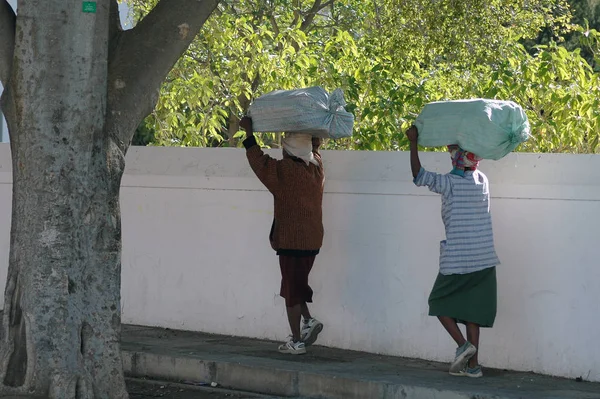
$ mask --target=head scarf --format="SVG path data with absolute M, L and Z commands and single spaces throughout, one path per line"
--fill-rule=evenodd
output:
M 318 163 L 313 155 L 312 148 L 312 137 L 310 134 L 302 133 L 286 133 L 282 141 L 283 149 L 290 155 L 298 158 L 304 161 L 308 166 L 310 162 L 318 166 Z
M 482 158 L 470 152 L 464 150 L 457 145 L 451 145 L 447 147 L 450 153 L 454 170 L 462 171 L 464 173 L 465 169 L 470 169 L 474 170 L 477 169 L 479 162 Z

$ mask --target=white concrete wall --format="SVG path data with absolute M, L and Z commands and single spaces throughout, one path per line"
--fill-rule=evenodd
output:
M 122 305 L 123 322 L 282 340 L 288 334 L 282 299 L 278 295 L 280 277 L 277 259 L 267 240 L 272 217 L 272 199 L 248 168 L 243 150 L 225 149 L 131 148 L 122 189 L 123 230 L 124 236 Z M 495 328 L 483 331 L 481 361 L 486 366 L 538 372 L 600 381 L 600 322 L 597 316 L 600 299 L 600 273 L 598 251 L 600 225 L 600 156 L 512 154 L 500 162 L 483 161 L 482 168 L 491 181 L 493 219 L 498 253 L 503 263 L 498 269 L 499 305 Z M 412 185 L 407 153 L 365 152 L 324 152 L 327 177 L 324 204 L 325 242 L 310 279 L 316 296 L 312 312 L 326 324 L 320 344 L 372 352 L 447 361 L 454 355 L 454 345 L 435 319 L 428 316 L 427 298 L 437 272 L 439 240 L 443 238 L 439 197 Z M 7 259 L 10 198 L 8 148 L 0 147 L 0 270 L 5 273 Z M 450 168 L 447 154 L 423 154 L 423 163 L 428 169 L 444 172 Z

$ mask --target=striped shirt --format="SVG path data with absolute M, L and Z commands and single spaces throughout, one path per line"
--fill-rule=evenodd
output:
M 466 171 L 463 176 L 452 173 L 442 175 L 435 173 L 429 172 L 422 168 L 413 182 L 418 186 L 426 186 L 433 192 L 441 194 L 442 208 L 442 219 L 445 227 L 446 239 L 440 242 L 440 273 L 446 275 L 471 273 L 501 264 L 495 252 L 490 209 L 489 187 L 487 177 L 480 171 Z

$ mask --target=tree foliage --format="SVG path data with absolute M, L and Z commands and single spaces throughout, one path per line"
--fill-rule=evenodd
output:
M 520 149 L 530 151 L 596 152 L 600 120 L 598 102 L 598 76 L 590 64 L 598 54 L 598 32 L 591 27 L 573 25 L 569 4 L 562 0 L 540 0 L 524 2 L 513 0 L 378 0 L 366 2 L 358 0 L 280 0 L 262 1 L 224 1 L 206 24 L 200 37 L 175 67 L 163 88 L 156 110 L 145 122 L 145 128 L 155 132 L 154 145 L 239 146 L 241 137 L 237 123 L 253 98 L 269 91 L 319 85 L 329 90 L 340 87 L 344 90 L 349 109 L 356 116 L 355 131 L 353 138 L 327 142 L 328 149 L 396 150 L 408 148 L 403 132 L 427 102 L 448 99 L 483 97 L 513 100 L 525 107 L 532 124 L 533 139 Z M 140 16 L 152 9 L 152 1 L 131 0 Z M 277 145 L 277 135 L 262 134 L 263 145 Z M 565 35 L 579 43 L 578 48 L 562 46 Z
M 571 29 L 568 29 L 560 39 L 562 46 L 571 51 L 580 48 L 581 54 L 597 73 L 600 71 L 600 64 L 594 55 L 594 51 L 586 45 L 586 36 L 582 36 L 582 31 L 585 32 L 590 29 L 600 30 L 600 1 L 596 0 L 568 0 L 572 16 L 571 23 Z M 531 54 L 535 54 L 537 45 L 548 45 L 551 41 L 556 40 L 556 35 L 551 27 L 545 27 L 539 31 L 537 38 L 525 40 L 523 42 Z M 566 11 L 558 9 L 553 12 L 558 15 Z

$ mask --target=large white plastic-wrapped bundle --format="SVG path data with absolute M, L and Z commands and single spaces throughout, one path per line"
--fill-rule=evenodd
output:
M 329 95 L 322 87 L 310 87 L 296 90 L 279 90 L 268 93 L 255 99 L 249 108 L 248 115 L 252 118 L 253 130 L 257 132 L 270 132 L 307 133 L 317 137 L 337 139 L 352 136 L 354 117 L 352 113 L 346 111 L 344 107 L 346 105 L 342 89 L 337 89 Z
M 528 119 L 522 108 L 517 104 L 511 101 L 483 99 L 432 102 L 426 105 L 414 123 L 419 133 L 418 141 L 421 146 L 435 147 L 456 144 L 465 150 L 487 159 L 498 160 L 512 151 L 520 144 L 529 138 L 530 127 Z

